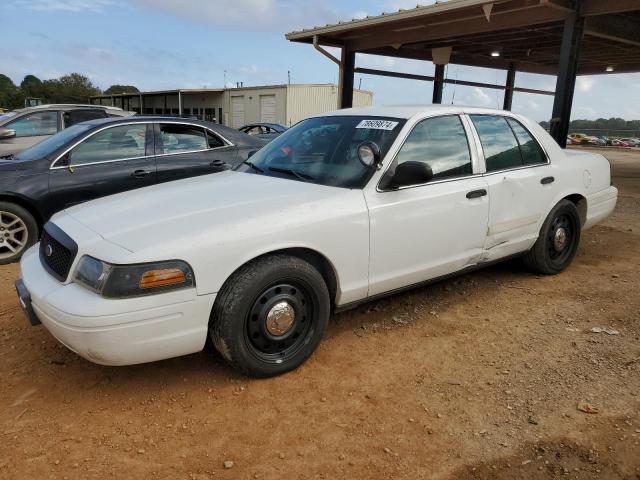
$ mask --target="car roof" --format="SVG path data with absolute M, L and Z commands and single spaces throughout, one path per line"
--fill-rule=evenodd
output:
M 244 125 L 241 129 L 258 126 L 262 126 L 273 127 L 281 129 L 286 129 L 286 127 L 280 124 L 275 123 L 261 122 L 255 122 L 257 123 L 252 123 Z
M 59 109 L 78 109 L 76 108 L 85 109 L 100 109 L 118 111 L 125 112 L 122 108 L 110 106 L 101 105 L 81 104 L 45 104 L 41 105 L 23 108 L 12 110 L 17 113 L 21 113 L 54 108 Z
M 459 114 L 463 113 L 478 114 L 491 114 L 512 115 L 511 112 L 503 110 L 478 107 L 472 107 L 456 105 L 391 105 L 387 106 L 362 107 L 338 110 L 320 115 L 316 115 L 316 117 L 331 116 L 361 116 L 386 117 L 406 119 L 410 119 L 416 116 L 421 116 L 427 114 Z
M 254 145 L 261 146 L 265 143 L 258 139 L 239 131 L 223 125 L 207 121 L 193 119 L 168 116 L 134 116 L 130 117 L 116 117 L 93 119 L 81 123 L 95 127 L 107 125 L 158 122 L 180 123 L 196 125 L 206 128 L 218 133 L 233 143 L 252 146 Z

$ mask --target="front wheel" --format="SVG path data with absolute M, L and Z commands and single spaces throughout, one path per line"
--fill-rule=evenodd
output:
M 543 224 L 537 241 L 524 258 L 525 264 L 534 271 L 544 274 L 551 275 L 559 273 L 570 265 L 578 249 L 581 231 L 581 223 L 578 211 L 574 203 L 568 200 L 562 200 L 551 211 Z
M 36 222 L 32 215 L 21 206 L 8 202 L 0 201 L 0 265 L 12 263 L 19 260 L 24 252 L 32 245 L 38 241 L 38 227 Z
M 326 329 L 330 312 L 330 298 L 326 284 L 321 274 L 309 263 L 296 257 L 278 254 L 261 258 L 246 265 L 232 275 L 222 288 L 214 305 L 210 322 L 210 336 L 216 348 L 230 364 L 245 374 L 254 377 L 269 377 L 278 375 L 296 368 L 309 358 L 319 343 Z

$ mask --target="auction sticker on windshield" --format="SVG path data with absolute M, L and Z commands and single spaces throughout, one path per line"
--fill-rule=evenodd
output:
M 383 120 L 369 119 L 367 120 L 363 120 L 355 127 L 358 129 L 366 129 L 389 130 L 393 130 L 397 126 L 399 122 L 393 121 Z

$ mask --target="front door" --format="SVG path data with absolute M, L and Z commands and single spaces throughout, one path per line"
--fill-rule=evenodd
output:
M 460 117 L 455 114 L 424 119 L 415 126 L 393 162 L 424 162 L 432 169 L 433 177 L 429 183 L 387 191 L 370 190 L 365 193 L 370 212 L 370 277 L 369 296 L 375 295 L 415 284 L 454 272 L 476 263 L 481 258 L 487 230 L 489 206 L 486 183 L 481 176 L 474 176 L 477 166 L 475 149 L 470 148 L 467 131 Z
M 237 154 L 236 146 L 229 145 L 214 133 L 209 130 L 197 125 L 176 123 L 167 123 L 165 124 L 156 124 L 156 144 L 155 148 L 157 169 L 157 182 L 162 182 L 218 172 L 229 168 L 234 165 Z
M 50 173 L 49 188 L 50 192 L 48 202 L 49 208 L 55 211 L 96 198 L 151 185 L 154 181 L 156 171 L 152 141 L 153 133 L 151 124 L 134 123 L 125 125 L 119 125 L 107 128 L 87 137 L 56 162 Z
M 531 247 L 539 233 L 539 229 L 547 210 L 558 192 L 552 167 L 548 162 L 545 152 L 527 129 L 519 122 L 513 118 L 496 115 L 469 115 L 481 141 L 486 165 L 485 179 L 488 185 L 491 203 L 486 249 L 486 260 L 492 260 L 524 251 Z

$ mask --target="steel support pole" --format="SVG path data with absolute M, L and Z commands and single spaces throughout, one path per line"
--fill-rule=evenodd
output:
M 355 65 L 355 52 L 350 50 L 345 45 L 342 50 L 339 79 L 339 90 L 338 109 L 352 108 L 353 104 L 354 85 Z
M 515 85 L 516 71 L 515 64 L 511 63 L 507 72 L 503 109 L 508 111 L 512 110 L 513 96 Z
M 441 104 L 443 95 L 444 79 L 445 65 L 436 65 L 433 86 L 433 91 L 432 104 Z
M 556 91 L 550 128 L 551 135 L 562 148 L 566 148 L 566 139 L 568 134 L 579 59 L 580 55 L 580 49 L 584 33 L 585 18 L 581 16 L 584 0 L 576 0 L 576 10 L 565 19 L 560 55 L 560 63 L 556 86 Z

